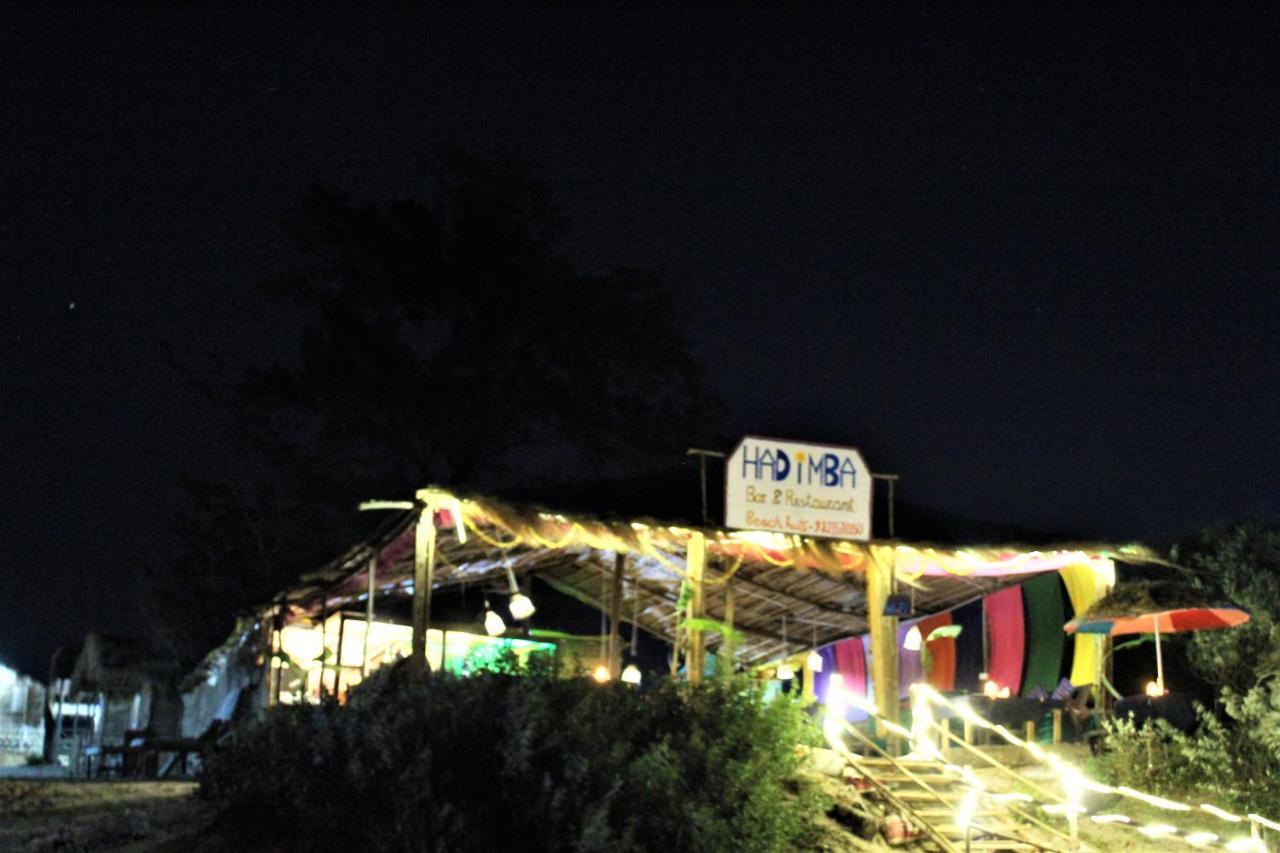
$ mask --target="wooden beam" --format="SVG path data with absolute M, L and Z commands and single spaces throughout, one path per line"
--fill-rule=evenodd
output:
M 886 601 L 893 590 L 894 568 L 893 557 L 878 559 L 874 553 L 866 563 L 867 602 L 872 654 L 872 675 L 876 704 L 882 716 L 894 722 L 899 721 L 899 679 L 898 674 L 897 619 L 884 614 Z M 884 728 L 878 724 L 878 729 Z
M 692 590 L 688 606 L 688 615 L 689 619 L 702 620 L 705 615 L 704 580 L 706 561 L 706 551 L 705 536 L 701 531 L 695 531 L 691 534 L 686 551 L 686 568 L 687 580 Z M 690 683 L 696 685 L 701 682 L 705 663 L 705 653 L 704 632 L 699 626 L 688 630 L 689 642 L 689 652 L 686 665 L 687 676 Z
M 732 577 L 732 582 L 749 593 L 757 593 L 756 597 L 765 599 L 778 605 L 779 610 L 791 613 L 806 609 L 816 611 L 821 614 L 844 619 L 851 618 L 854 614 L 830 607 L 819 602 L 797 596 L 788 592 L 768 586 L 756 580 L 748 579 L 740 571 Z M 708 570 L 713 573 L 712 582 L 724 582 L 726 573 L 721 570 Z
M 426 639 L 429 628 L 431 596 L 434 574 L 436 535 L 433 506 L 429 505 L 421 511 L 415 533 L 414 587 L 413 608 L 413 629 L 410 662 L 410 672 L 416 675 L 423 675 L 429 671 L 426 656 Z
M 620 677 L 622 668 L 621 663 L 622 659 L 620 629 L 622 600 L 622 583 L 626 562 L 625 552 L 618 551 L 615 555 L 610 602 L 609 623 L 609 669 L 614 680 Z

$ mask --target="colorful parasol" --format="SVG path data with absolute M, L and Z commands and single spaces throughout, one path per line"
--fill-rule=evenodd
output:
M 1157 663 L 1157 686 L 1162 692 L 1164 684 L 1160 634 L 1235 627 L 1250 620 L 1248 612 L 1233 604 L 1207 602 L 1199 592 L 1181 583 L 1169 581 L 1131 583 L 1119 586 L 1064 626 L 1067 633 L 1090 633 L 1114 636 L 1128 634 L 1151 633 L 1155 635 Z

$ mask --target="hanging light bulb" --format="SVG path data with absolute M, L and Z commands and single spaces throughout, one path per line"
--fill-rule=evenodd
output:
M 513 619 L 517 621 L 522 621 L 532 616 L 536 609 L 529 597 L 522 593 L 518 585 L 511 566 L 507 564 L 505 568 L 509 586 L 510 597 L 509 602 L 509 610 Z
M 918 626 L 913 625 L 905 635 L 902 647 L 908 651 L 920 651 L 922 643 L 922 636 Z
M 484 626 L 487 633 L 491 636 L 499 636 L 505 632 L 506 626 L 499 614 L 491 609 L 486 599 L 485 608 Z
M 593 679 L 599 683 L 605 683 L 611 680 L 611 674 L 608 667 L 603 664 L 599 664 L 595 669 L 592 674 Z
M 776 676 L 779 680 L 788 681 L 795 677 L 795 671 L 794 667 L 791 663 L 784 661 L 777 666 Z M 787 614 L 783 613 L 781 623 L 782 628 L 781 633 L 783 654 L 787 654 Z
M 816 626 L 812 628 L 811 639 L 811 650 L 806 659 L 806 667 L 810 672 L 817 673 L 823 671 L 823 660 L 816 647 Z
M 638 667 L 634 664 L 628 664 L 621 674 L 621 681 L 628 684 L 637 685 L 641 684 L 642 674 Z
M 536 609 L 529 597 L 519 592 L 512 594 L 509 600 L 509 610 L 513 619 L 517 621 L 522 621 L 527 619 L 532 616 Z

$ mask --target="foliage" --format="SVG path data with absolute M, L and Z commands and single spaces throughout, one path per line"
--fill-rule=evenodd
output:
M 1210 682 L 1242 695 L 1280 674 L 1280 531 L 1256 524 L 1239 524 L 1224 528 L 1209 528 L 1174 546 L 1169 553 L 1172 561 L 1190 570 L 1186 580 L 1212 598 L 1224 599 L 1243 607 L 1252 615 L 1249 622 L 1232 630 L 1198 632 L 1189 640 L 1189 653 L 1192 664 Z
M 796 792 L 790 782 L 800 760 L 794 745 L 817 736 L 801 710 L 786 700 L 770 702 L 745 681 L 716 681 L 695 689 L 669 682 L 643 692 L 622 684 L 599 685 L 584 678 L 564 678 L 536 657 L 527 674 L 483 673 L 464 679 L 438 676 L 427 682 L 413 682 L 401 667 L 381 671 L 354 691 L 348 704 L 275 708 L 209 757 L 202 790 L 247 830 L 302 849 L 357 847 L 378 850 L 780 850 L 793 848 L 812 828 L 822 806 L 813 792 Z
M 288 358 L 249 369 L 232 388 L 212 391 L 235 416 L 225 481 L 188 483 L 189 502 L 169 519 L 177 547 L 148 568 L 149 587 L 167 644 L 189 663 L 227 634 L 234 611 L 264 602 L 286 582 L 330 559 L 379 521 L 353 511 L 358 501 L 372 497 L 406 498 L 432 482 L 465 489 L 562 479 L 571 465 L 614 477 L 632 474 L 708 438 L 722 407 L 706 389 L 690 350 L 678 297 L 653 275 L 632 269 L 583 270 L 558 250 L 561 225 L 546 189 L 517 166 L 456 157 L 422 197 L 363 205 L 336 191 L 318 188 L 307 197 L 296 230 L 301 251 L 293 270 L 267 285 L 280 307 L 282 335 L 297 336 Z
M 1202 707 L 1198 707 L 1199 729 L 1192 734 L 1183 734 L 1161 720 L 1150 721 L 1137 728 L 1130 720 L 1106 720 L 1107 751 L 1091 760 L 1091 770 L 1109 782 L 1180 799 L 1211 803 L 1242 811 L 1253 811 L 1272 816 L 1280 814 L 1280 755 L 1269 741 L 1276 735 L 1261 728 L 1262 721 L 1249 712 L 1227 724 Z
M 1183 797 L 1201 793 L 1206 801 L 1280 816 L 1280 531 L 1254 523 L 1207 529 L 1171 548 L 1170 560 L 1187 570 L 1184 580 L 1200 591 L 1208 601 L 1225 601 L 1242 606 L 1252 614 L 1249 622 L 1233 629 L 1197 632 L 1190 637 L 1188 648 L 1191 663 L 1203 677 L 1218 688 L 1223 718 L 1200 709 L 1200 727 L 1194 735 L 1184 735 L 1159 722 L 1137 730 L 1127 721 L 1109 722 L 1108 753 L 1097 760 L 1097 768 L 1115 782 Z

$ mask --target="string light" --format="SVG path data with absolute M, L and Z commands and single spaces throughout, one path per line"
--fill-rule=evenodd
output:
M 509 610 L 513 619 L 517 621 L 522 621 L 531 617 L 536 609 L 533 603 L 527 596 L 522 593 L 517 592 L 510 597 L 508 605 Z
M 978 802 L 979 792 L 978 788 L 970 788 L 963 798 L 957 810 L 955 818 L 955 825 L 962 831 L 967 832 L 971 824 Z
M 823 658 L 818 652 L 816 646 L 816 626 L 812 628 L 811 649 L 806 659 L 806 667 L 810 672 L 817 673 L 822 672 L 824 664 Z
M 491 636 L 498 636 L 504 633 L 506 629 L 506 625 L 499 614 L 490 608 L 486 598 L 485 607 L 484 626 L 487 634 Z
M 1184 840 L 1189 844 L 1196 846 L 1200 846 L 1212 843 L 1218 840 L 1219 836 L 1215 833 L 1204 831 L 1189 833 Z
M 593 679 L 597 682 L 602 684 L 611 680 L 611 674 L 608 667 L 602 663 L 595 668 L 592 674 Z
M 1199 808 L 1204 811 L 1226 821 L 1236 823 L 1243 821 L 1245 818 L 1233 814 L 1211 804 L 1201 803 Z
M 1274 831 L 1280 831 L 1280 824 L 1270 820 L 1258 814 L 1251 813 L 1247 816 L 1250 820 Z
M 640 685 L 642 678 L 642 674 L 638 667 L 634 664 L 628 664 L 621 674 L 620 680 L 625 683 L 635 685 Z
M 1168 824 L 1159 823 L 1152 824 L 1138 828 L 1138 831 L 1147 836 L 1154 838 L 1177 833 L 1179 828 Z

